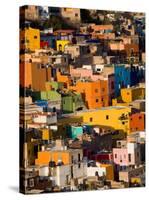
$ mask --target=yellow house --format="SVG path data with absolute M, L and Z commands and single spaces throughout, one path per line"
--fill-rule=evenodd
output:
M 76 116 L 81 116 L 84 124 L 95 125 L 107 126 L 115 129 L 116 130 L 120 130 L 126 132 L 124 133 L 129 133 L 129 113 L 131 112 L 131 108 L 130 107 L 120 106 L 111 106 L 109 107 L 105 107 L 98 109 L 83 111 L 77 112 Z
M 117 99 L 117 98 L 113 99 L 112 100 L 112 106 L 129 106 L 129 103 L 123 102 L 119 102 Z
M 30 165 L 34 165 L 35 164 L 35 160 L 36 158 L 35 154 L 34 150 L 35 152 L 35 147 L 38 148 L 39 151 L 39 146 L 38 142 L 34 141 L 35 142 L 25 142 L 23 145 L 23 157 L 22 161 L 21 161 L 24 167 L 26 167 Z
M 70 41 L 68 40 L 57 40 L 56 43 L 56 47 L 57 51 L 60 51 L 64 52 L 65 48 L 66 45 L 70 43 Z
M 141 177 L 132 177 L 130 181 L 132 183 L 136 183 L 140 184 L 142 181 L 141 182 Z
M 121 93 L 122 101 L 128 103 L 129 103 L 135 100 L 140 99 L 144 99 L 145 97 L 145 88 L 143 87 L 132 87 L 130 88 L 125 88 L 121 89 Z
M 36 49 L 40 49 L 40 30 L 38 29 L 34 29 L 30 27 L 29 28 L 25 28 L 25 29 L 20 31 L 20 49 L 24 50 L 27 49 L 25 50 L 35 51 Z
M 113 165 L 111 164 L 100 164 L 100 167 L 102 167 L 106 169 L 106 180 L 114 180 L 114 172 Z
M 52 130 L 44 128 L 42 130 L 41 128 L 42 136 L 42 140 L 48 140 L 52 138 Z

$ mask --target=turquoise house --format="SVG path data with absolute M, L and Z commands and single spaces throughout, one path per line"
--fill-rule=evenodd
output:
M 66 128 L 67 134 L 71 139 L 75 139 L 79 136 L 83 134 L 83 128 L 80 126 L 69 126 Z

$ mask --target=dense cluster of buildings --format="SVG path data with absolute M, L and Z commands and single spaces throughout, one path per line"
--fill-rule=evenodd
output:
M 94 190 L 145 186 L 145 17 L 143 13 L 113 12 L 105 12 L 94 10 L 87 10 L 68 8 L 62 8 L 31 6 L 23 6 L 20 10 L 21 21 L 20 30 L 20 191 L 24 193 L 32 193 L 53 192 Z M 61 29 L 56 28 L 57 19 L 62 19 L 60 20 L 72 28 L 66 29 L 61 23 Z M 47 28 L 40 28 L 39 25 L 49 23 Z M 54 25 L 51 25 L 51 20 Z

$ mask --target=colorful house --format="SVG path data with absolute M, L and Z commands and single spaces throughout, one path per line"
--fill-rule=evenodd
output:
M 40 48 L 43 49 L 47 49 L 49 45 L 47 41 L 40 41 Z
M 75 23 L 80 23 L 81 17 L 80 9 L 78 8 L 61 8 L 61 16 L 67 20 L 68 22 Z
M 67 93 L 67 94 L 62 96 L 62 112 L 65 113 L 72 113 L 78 110 L 83 110 L 81 109 L 85 108 L 83 100 L 81 94 L 77 93 Z
M 130 66 L 120 65 L 116 65 L 114 66 L 115 80 L 115 97 L 117 97 L 121 94 L 120 93 L 121 88 L 125 88 L 137 85 L 137 84 L 143 80 L 144 80 L 145 75 L 144 73 L 144 69 L 141 67 Z
M 112 106 L 108 107 L 104 107 L 99 109 L 83 111 L 77 112 L 76 116 L 81 116 L 83 119 L 83 123 L 91 125 L 96 125 L 107 126 L 112 128 L 116 130 L 120 130 L 126 133 L 129 133 L 129 127 L 130 129 L 129 122 L 129 113 L 131 113 L 131 108 L 122 106 Z
M 65 46 L 69 44 L 71 42 L 68 40 L 57 40 L 56 43 L 56 50 L 62 52 L 64 52 L 65 48 Z
M 47 141 L 52 138 L 52 130 L 44 128 L 42 130 L 41 128 L 42 136 L 42 140 Z
M 67 89 L 70 84 L 71 83 L 70 76 L 61 74 L 62 73 L 58 72 L 56 74 L 57 82 L 60 82 L 64 84 L 64 88 L 65 86 Z
M 39 151 L 38 154 L 36 161 L 35 159 L 35 164 L 38 165 L 50 164 L 48 163 L 51 161 L 55 162 L 56 165 L 60 160 L 64 165 L 67 165 L 72 164 L 75 160 L 79 162 L 83 159 L 82 158 L 83 154 L 81 149 L 63 149 L 63 146 L 59 145 L 60 146 L 56 148 L 61 148 L 59 149 L 54 150 L 48 151 L 50 150 Z
M 58 41 L 59 40 L 69 40 L 71 43 L 73 36 L 73 35 L 75 31 L 74 30 L 66 29 L 61 29 L 63 30 L 60 29 L 55 31 L 54 30 L 54 35 L 57 36 Z
M 22 6 L 20 9 L 20 13 L 21 19 L 32 21 L 36 21 L 39 20 L 39 10 L 37 6 L 33 5 L 24 5 L 26 6 Z
M 69 87 L 73 90 L 81 94 L 84 102 L 85 102 L 85 106 L 89 109 L 94 109 L 102 107 L 108 106 L 109 102 L 108 87 L 108 81 L 106 80 L 99 80 L 94 82 L 84 81 L 78 81 L 75 86 Z
M 101 152 L 100 152 L 96 154 L 92 155 L 91 159 L 97 161 L 95 162 L 106 163 L 111 163 L 113 159 L 113 156 L 111 152 L 105 152 L 107 151 L 103 152 L 105 151 Z
M 48 111 L 48 101 L 44 100 L 38 100 L 34 102 L 36 105 L 42 107 L 43 111 L 46 112 Z
M 94 32 L 102 33 L 100 34 L 107 33 L 111 33 L 112 32 L 114 27 L 113 26 L 112 24 L 104 25 L 97 25 L 93 24 L 92 26 L 91 24 L 91 28 L 92 28 Z
M 46 67 L 47 66 L 39 66 L 39 65 L 35 63 L 31 63 L 32 65 L 32 89 L 36 91 L 40 91 L 45 90 L 45 83 L 46 81 L 50 81 L 51 79 L 51 69 Z
M 38 92 L 40 91 L 36 92 L 33 92 L 33 98 L 36 100 L 46 100 L 57 101 L 61 100 L 61 95 L 56 91 L 52 90 L 50 91 L 44 91 Z
M 28 88 L 32 86 L 32 70 L 31 65 L 32 65 L 31 63 L 23 62 L 22 63 L 21 62 L 19 66 L 20 70 L 20 75 L 19 73 L 20 77 L 20 83 L 21 87 L 26 87 Z
M 73 138 L 71 139 L 75 139 L 79 136 L 83 134 L 83 130 L 82 126 L 68 126 L 66 130 L 67 131 L 68 137 Z
M 40 49 L 40 30 L 38 29 L 34 29 L 30 27 L 29 28 L 25 28 L 25 29 L 20 31 L 20 49 L 22 50 L 26 50 L 35 51 L 36 49 Z
M 131 114 L 130 119 L 130 132 L 143 131 L 145 130 L 145 113 L 141 112 L 142 113 L 137 113 Z
M 20 64 L 20 85 L 23 87 L 27 87 L 32 89 L 36 91 L 40 91 L 45 90 L 45 82 L 51 80 L 51 69 L 46 67 L 41 67 L 39 64 L 35 63 L 31 63 L 23 62 L 21 63 Z M 39 78 L 40 76 L 40 80 Z
M 139 165 L 141 163 L 141 159 L 140 150 L 139 144 L 135 143 L 128 143 L 130 142 L 126 143 L 125 145 L 117 147 L 118 148 L 113 148 L 113 159 L 114 163 L 117 167 L 117 169 L 120 169 L 121 166 L 128 167 L 126 166 L 135 165 Z
M 103 67 L 103 70 L 98 72 L 98 69 L 96 74 L 95 72 L 94 74 L 94 70 L 96 69 L 92 69 L 93 68 L 92 65 L 90 69 L 84 68 L 76 68 L 70 67 L 70 71 L 71 77 L 74 77 L 76 81 L 77 80 L 84 79 L 88 80 L 97 81 L 102 80 L 106 81 L 107 80 L 108 87 L 107 87 L 108 89 L 109 103 L 111 106 L 112 102 L 112 98 L 114 97 L 114 91 L 115 93 L 114 86 L 114 75 L 113 71 L 114 73 L 113 67 Z M 97 65 L 93 67 L 97 68 Z
M 56 49 L 56 40 L 58 39 L 57 36 L 56 36 L 52 34 L 48 33 L 44 34 L 46 33 L 42 33 L 41 32 L 40 37 L 41 42 L 45 42 L 49 45 L 47 46 L 53 49 Z
M 54 81 L 50 81 L 45 83 L 45 87 L 47 91 L 51 90 L 55 90 L 55 91 L 59 89 L 62 89 L 63 87 L 63 83 Z
M 141 87 L 132 87 L 130 88 L 123 88 L 121 89 L 121 93 L 122 101 L 128 103 L 130 103 L 135 100 L 140 99 L 144 99 L 145 97 L 145 88 Z
M 87 176 L 95 176 L 98 172 L 98 176 L 101 177 L 105 176 L 106 180 L 114 180 L 114 170 L 112 165 L 110 164 L 106 164 L 96 163 L 96 166 L 94 167 L 91 166 L 87 167 Z

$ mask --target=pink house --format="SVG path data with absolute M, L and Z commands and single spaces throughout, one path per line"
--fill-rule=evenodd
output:
M 121 166 L 122 166 L 139 165 L 141 160 L 141 158 L 139 144 L 133 143 L 126 143 L 126 146 L 115 148 L 113 148 L 113 158 L 114 164 Z
M 124 166 L 128 166 L 129 164 L 128 159 L 128 155 L 127 148 L 113 148 L 113 160 L 116 165 Z

